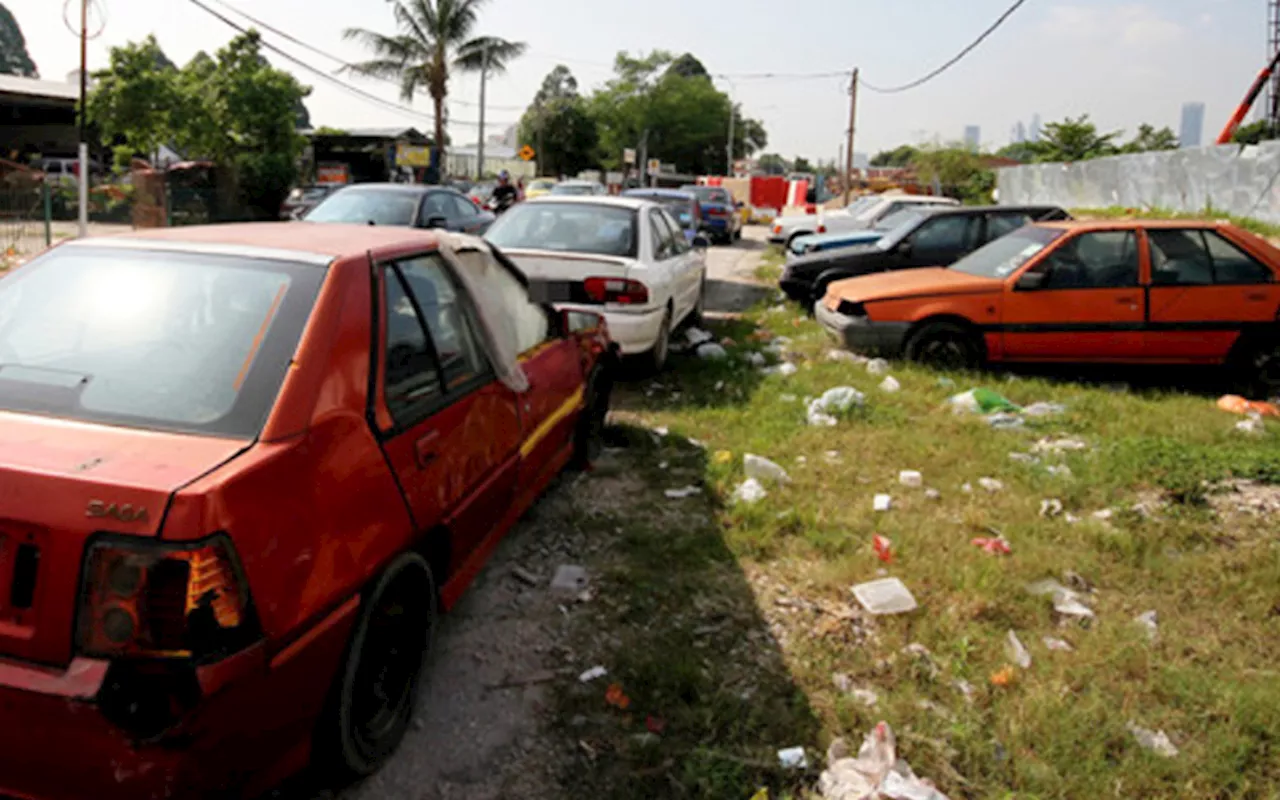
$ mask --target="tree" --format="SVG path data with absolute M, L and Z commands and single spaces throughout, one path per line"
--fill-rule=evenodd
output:
M 1052 122 L 1045 125 L 1040 144 L 1044 148 L 1039 160 L 1057 162 L 1070 162 L 1087 160 L 1116 154 L 1119 150 L 1114 141 L 1122 134 L 1118 131 L 1101 135 L 1086 113 L 1077 119 L 1068 118 L 1061 122 Z
M 533 104 L 524 114 L 519 125 L 518 136 L 520 143 L 532 146 L 538 154 L 538 165 L 544 175 L 574 175 L 595 165 L 599 138 L 596 124 L 587 111 L 586 102 L 577 94 L 577 82 L 567 67 L 559 64 L 546 76 Z
M 443 164 L 446 138 L 446 116 L 445 101 L 448 95 L 448 84 L 452 71 L 474 72 L 485 68 L 492 73 L 503 73 L 509 62 L 521 55 L 526 48 L 525 44 L 488 36 L 472 37 L 479 11 L 489 0 L 392 0 L 393 10 L 400 33 L 390 36 L 360 28 L 347 29 L 344 33 L 345 38 L 361 41 L 374 53 L 375 58 L 349 67 L 358 74 L 395 80 L 399 83 L 401 99 L 410 103 L 418 90 L 425 90 L 434 102 L 435 138 L 438 163 Z
M 1233 135 L 1232 142 L 1240 144 L 1256 145 L 1262 141 L 1280 138 L 1280 131 L 1268 121 L 1264 119 L 1239 127 Z
M 161 145 L 171 140 L 173 133 L 171 114 L 178 101 L 178 72 L 161 50 L 154 36 L 149 36 L 141 42 L 111 48 L 108 69 L 94 73 L 96 84 L 87 101 L 88 118 L 106 138 L 117 142 L 121 145 L 116 151 L 117 166 L 127 167 L 131 158 L 138 153 L 150 159 Z
M 781 155 L 771 153 L 762 155 L 757 161 L 757 166 L 760 171 L 767 175 L 784 175 L 788 170 L 788 165 L 785 159 Z
M 983 156 L 972 151 L 967 145 L 956 143 L 949 145 L 937 145 L 920 148 L 912 162 L 920 181 L 926 184 L 936 181 L 940 184 L 945 194 L 969 204 L 983 204 L 992 202 L 992 190 L 995 186 L 995 173 L 985 166 Z
M 804 157 L 797 156 L 793 162 L 791 171 L 797 173 L 811 173 L 815 172 L 813 165 Z
M 710 80 L 710 75 L 701 61 L 689 53 L 685 53 L 670 64 L 667 69 L 668 73 L 674 74 L 686 78 L 700 77 Z
M 1040 161 L 1045 149 L 1040 142 L 1025 142 L 1015 142 L 1005 146 L 996 151 L 995 155 L 1000 157 L 1013 159 L 1024 164 Z
M 0 74 L 14 75 L 34 78 L 38 77 L 38 70 L 27 50 L 25 38 L 16 19 L 3 3 L 0 3 Z
M 870 162 L 871 166 L 878 167 L 884 167 L 899 168 L 908 166 L 919 152 L 917 148 L 904 144 L 892 150 L 880 152 L 874 155 Z
M 1179 148 L 1179 142 L 1177 137 L 1169 127 L 1165 127 L 1158 130 L 1148 124 L 1142 124 L 1133 140 L 1123 146 L 1121 150 L 1126 153 L 1173 150 Z

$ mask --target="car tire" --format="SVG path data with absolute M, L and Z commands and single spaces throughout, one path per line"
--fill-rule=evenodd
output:
M 329 708 L 317 733 L 317 766 L 347 780 L 368 776 L 382 766 L 400 745 L 415 713 L 422 670 L 432 645 L 437 613 L 437 587 L 426 559 L 415 553 L 404 553 L 391 563 L 368 591 L 344 661 L 337 676 Z
M 669 352 L 673 315 L 672 309 L 669 304 L 665 311 L 658 335 L 653 347 L 641 356 L 642 371 L 647 374 L 656 374 L 661 372 L 666 363 Z
M 1246 398 L 1267 400 L 1280 393 L 1280 336 L 1274 335 L 1253 336 L 1241 342 L 1231 360 L 1230 366 L 1235 390 Z
M 813 283 L 808 308 L 809 313 L 813 314 L 813 306 L 824 298 L 830 284 L 842 280 L 856 276 L 846 274 L 831 272 L 820 274 Z
M 689 313 L 685 320 L 685 326 L 700 326 L 704 323 L 705 313 L 706 283 L 706 276 L 704 272 L 699 284 L 698 294 L 693 308 Z
M 786 251 L 790 251 L 794 242 L 794 240 L 802 236 L 810 235 L 812 233 L 808 231 L 798 231 L 791 234 L 787 239 L 784 246 Z
M 571 469 L 586 470 L 603 452 L 605 424 L 609 409 L 613 379 L 613 367 L 609 359 L 601 363 L 593 372 L 586 384 L 583 410 L 575 427 L 574 442 L 574 453 L 571 463 Z
M 911 335 L 906 344 L 905 354 L 908 359 L 935 368 L 949 370 L 967 370 L 979 368 L 985 359 L 982 345 L 970 329 L 952 322 L 939 321 L 927 324 Z

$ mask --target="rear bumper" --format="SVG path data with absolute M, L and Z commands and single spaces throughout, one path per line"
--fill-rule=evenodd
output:
M 557 304 L 557 308 L 564 310 L 573 310 L 601 314 L 605 317 L 611 339 L 618 347 L 619 352 L 624 355 L 634 355 L 648 352 L 656 343 L 665 312 L 664 308 L 629 311 L 606 310 L 597 305 Z
M 862 353 L 893 358 L 899 357 L 903 354 L 905 339 L 911 324 L 904 322 L 873 322 L 867 317 L 852 317 L 829 310 L 823 302 L 814 303 L 815 317 L 825 330 L 848 349 Z

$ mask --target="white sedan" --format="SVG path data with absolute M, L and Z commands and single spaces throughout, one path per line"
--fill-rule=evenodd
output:
M 818 214 L 789 216 L 776 218 L 770 230 L 769 241 L 775 244 L 790 246 L 791 241 L 798 236 L 872 229 L 883 218 L 906 208 L 925 207 L 953 206 L 958 204 L 956 200 L 944 197 L 900 194 L 883 194 L 879 195 L 868 195 L 858 198 L 842 209 L 820 210 Z
M 662 205 L 642 198 L 545 196 L 513 206 L 492 225 L 484 237 L 510 258 L 557 308 L 586 310 L 604 314 L 611 336 L 624 355 L 641 356 L 650 370 L 659 371 L 666 361 L 672 331 L 687 320 L 696 321 L 702 316 L 706 277 L 705 256 L 706 241 L 699 236 L 691 241 Z

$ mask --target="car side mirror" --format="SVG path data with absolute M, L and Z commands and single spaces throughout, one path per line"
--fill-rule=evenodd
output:
M 562 310 L 560 314 L 560 332 L 566 336 L 580 332 L 598 330 L 604 326 L 604 317 L 598 313 L 576 310 Z
M 436 229 L 447 228 L 448 224 L 447 220 L 444 216 L 436 215 L 427 218 L 426 222 L 424 227 L 428 229 Z
M 710 241 L 704 235 L 698 235 L 693 238 L 692 243 L 693 248 L 699 250 L 706 250 L 710 245 Z
M 1033 272 L 1029 271 L 1020 276 L 1014 285 L 1017 291 L 1033 291 L 1043 288 L 1047 279 L 1047 273 L 1043 272 Z

